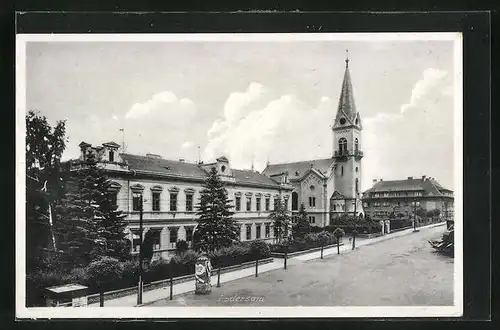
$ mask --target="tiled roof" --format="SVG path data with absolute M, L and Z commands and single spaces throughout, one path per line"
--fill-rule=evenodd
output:
M 308 172 L 311 168 L 311 163 L 313 168 L 323 174 L 327 174 L 328 170 L 334 161 L 332 158 L 327 158 L 325 159 L 320 159 L 304 161 L 290 163 L 274 164 L 270 164 L 264 169 L 263 174 L 270 176 L 276 174 L 288 171 L 290 181 L 291 180 L 298 179 L 302 178 L 304 174 Z
M 134 155 L 128 154 L 121 154 L 122 159 L 127 162 L 130 170 L 140 171 L 144 171 L 161 174 L 187 178 L 204 179 L 208 178 L 208 173 L 199 164 L 178 161 L 168 160 L 160 158 Z M 245 184 L 262 185 L 278 187 L 279 183 L 263 174 L 248 170 L 244 170 L 232 169 L 236 184 Z
M 127 162 L 130 170 L 154 172 L 160 174 L 191 178 L 198 178 L 205 179 L 209 174 L 196 164 L 178 161 L 168 160 L 160 158 L 143 156 L 128 154 L 120 154 L 123 160 Z
M 414 179 L 381 181 L 376 182 L 373 187 L 365 191 L 365 193 L 376 192 L 383 192 L 406 191 L 423 191 L 425 195 L 441 195 L 440 189 L 449 190 L 442 187 L 436 180 L 427 178 L 425 179 L 419 178 Z
M 231 169 L 234 176 L 235 180 L 237 184 L 241 183 L 270 185 L 278 187 L 279 183 L 265 175 L 259 173 L 254 171 L 246 170 L 239 170 Z

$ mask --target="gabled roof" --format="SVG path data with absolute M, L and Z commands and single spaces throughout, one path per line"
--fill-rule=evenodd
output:
M 123 160 L 127 162 L 130 170 L 154 172 L 160 174 L 191 178 L 205 179 L 209 174 L 201 168 L 198 164 L 170 160 L 153 157 L 142 156 L 129 154 L 120 154 Z
M 335 190 L 330 199 L 345 199 L 345 196 L 341 194 L 341 193 L 336 190 Z
M 320 159 L 288 163 L 276 164 L 270 164 L 266 167 L 262 173 L 268 176 L 277 174 L 288 171 L 290 180 L 300 180 L 304 175 L 308 173 L 311 168 L 315 169 L 317 171 L 323 175 L 326 175 L 330 167 L 334 163 L 334 159 L 330 158 Z
M 149 172 L 153 174 L 158 174 L 169 175 L 182 178 L 202 179 L 203 180 L 207 178 L 209 174 L 202 166 L 198 164 L 150 157 L 127 154 L 121 154 L 122 159 L 127 162 L 130 170 Z M 236 184 L 264 185 L 279 188 L 279 183 L 263 174 L 248 170 L 244 170 L 232 169 L 232 171 Z
M 377 192 L 418 191 L 422 191 L 426 195 L 430 195 L 439 196 L 443 194 L 439 190 L 449 190 L 442 187 L 436 180 L 427 178 L 414 178 L 410 179 L 402 180 L 377 181 L 372 188 L 365 191 L 365 193 Z
M 102 144 L 103 146 L 107 146 L 119 148 L 120 146 L 120 145 L 112 141 L 108 142 Z
M 267 176 L 257 172 L 249 170 L 237 170 L 233 169 L 232 172 L 235 179 L 236 184 L 261 184 L 274 186 L 278 187 L 279 183 L 272 179 Z

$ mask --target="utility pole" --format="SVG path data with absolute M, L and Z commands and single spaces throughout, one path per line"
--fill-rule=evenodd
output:
M 139 271 L 138 288 L 138 292 L 137 303 L 138 305 L 142 304 L 143 284 L 143 198 L 142 193 L 139 198 L 139 220 L 140 222 L 139 227 L 140 225 L 139 232 L 140 237 L 139 258 Z

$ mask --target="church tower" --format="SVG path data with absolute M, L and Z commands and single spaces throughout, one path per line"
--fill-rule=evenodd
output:
M 361 175 L 362 171 L 361 160 L 363 156 L 362 148 L 361 133 L 362 128 L 361 119 L 355 105 L 353 91 L 349 69 L 349 60 L 346 50 L 345 72 L 335 120 L 332 127 L 333 139 L 333 157 L 336 163 L 335 176 L 335 189 L 345 197 L 345 211 L 354 214 L 364 213 L 362 208 L 361 197 Z

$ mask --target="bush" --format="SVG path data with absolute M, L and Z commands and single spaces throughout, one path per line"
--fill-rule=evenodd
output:
M 192 250 L 188 250 L 184 255 L 180 256 L 175 256 L 171 258 L 170 262 L 172 273 L 173 271 L 174 276 L 181 276 L 189 274 L 194 272 L 194 266 L 196 262 L 200 255 L 200 254 Z
M 178 240 L 176 244 L 176 249 L 177 253 L 182 255 L 183 254 L 188 250 L 189 246 L 188 242 L 187 242 L 184 240 Z
M 38 269 L 26 274 L 26 305 L 29 307 L 45 306 L 45 288 L 49 287 L 77 282 L 71 275 L 60 270 L 48 269 Z
M 116 281 L 122 277 L 123 270 L 122 265 L 119 260 L 109 257 L 104 256 L 97 260 L 92 262 L 87 266 L 85 270 L 88 276 L 88 284 L 94 288 L 98 288 L 102 290 L 109 290 L 115 286 L 116 286 Z
M 266 242 L 262 241 L 253 241 L 250 245 L 250 253 L 254 259 L 262 259 L 267 258 L 269 257 L 271 252 L 269 246 Z

